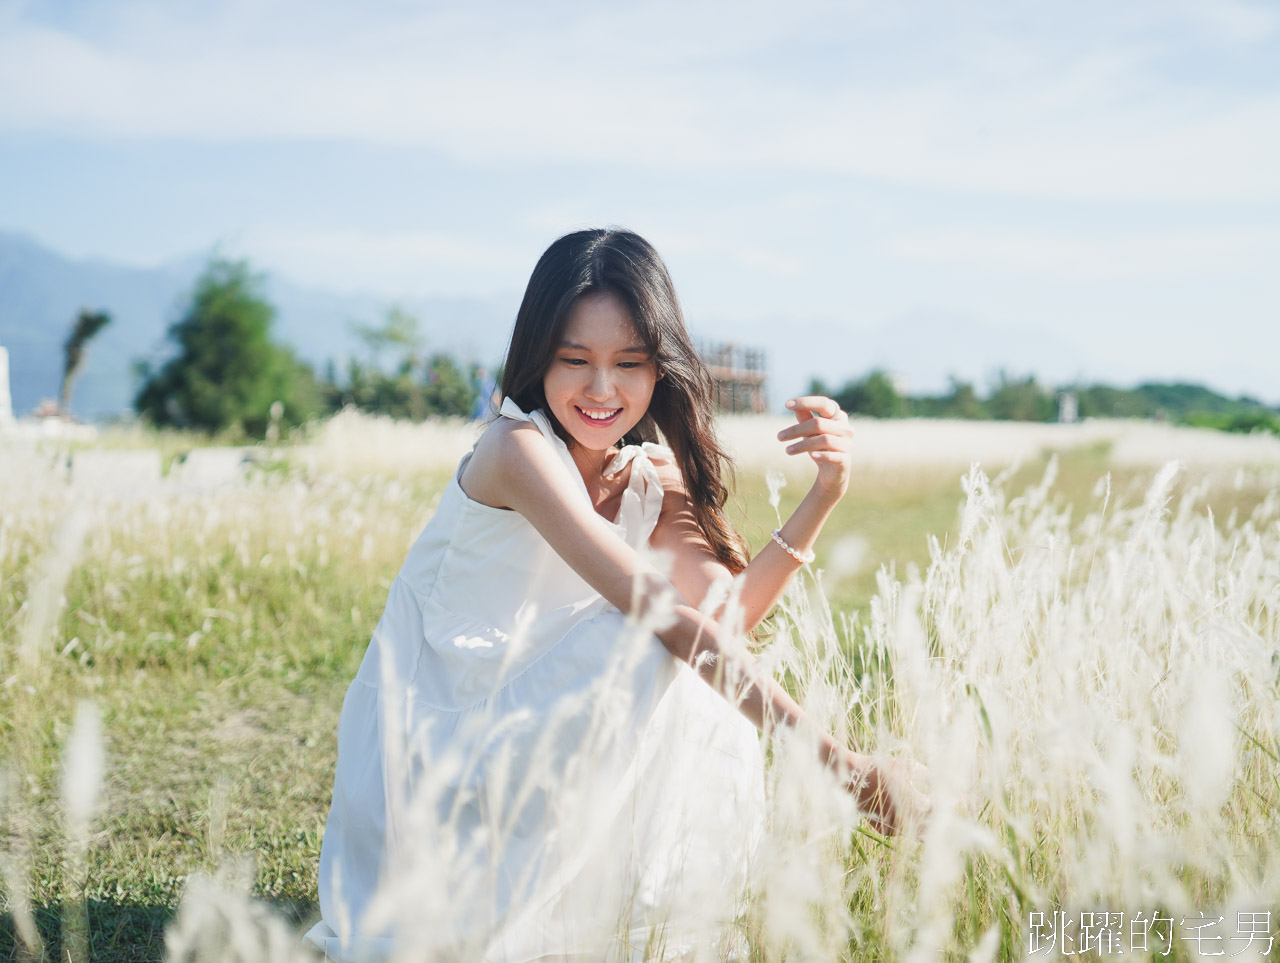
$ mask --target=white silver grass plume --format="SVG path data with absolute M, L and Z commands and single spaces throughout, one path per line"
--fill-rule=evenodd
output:
M 64 810 L 70 838 L 79 840 L 87 834 L 90 822 L 99 803 L 105 766 L 102 742 L 100 712 L 92 702 L 81 701 L 77 706 L 75 719 L 64 757 L 62 788 Z
M 189 879 L 176 915 L 166 931 L 165 963 L 315 963 L 319 958 L 314 950 L 305 947 L 291 926 L 262 902 L 252 898 L 249 893 L 250 872 L 245 866 L 232 870 L 224 869 L 215 876 L 195 875 Z
M 1262 841 L 1274 812 L 1274 780 L 1258 764 L 1274 767 L 1277 726 L 1277 604 L 1280 600 L 1280 512 L 1265 499 L 1249 520 L 1219 530 L 1203 507 L 1203 488 L 1189 488 L 1172 514 L 1168 510 L 1179 466 L 1170 463 L 1158 472 L 1138 507 L 1111 506 L 1109 483 L 1099 486 L 1099 511 L 1075 524 L 1052 496 L 1052 463 L 1045 481 L 1012 500 L 975 470 L 967 477 L 960 538 L 948 549 L 934 541 L 930 568 L 921 585 L 882 577 L 868 632 L 870 646 L 890 656 L 896 705 L 916 708 L 917 727 L 908 712 L 897 723 L 922 746 L 933 776 L 934 813 L 915 887 L 901 892 L 911 909 L 891 941 L 911 959 L 933 959 L 955 949 L 951 914 L 963 912 L 980 867 L 989 866 L 983 886 L 1010 887 L 1024 910 L 1163 907 L 1172 912 L 1222 914 L 1241 896 L 1228 896 L 1224 886 L 1258 895 L 1252 909 L 1274 906 L 1279 892 L 1258 887 L 1257 878 L 1276 879 L 1276 858 Z M 1248 737 L 1262 748 L 1247 753 Z
M 38 666 L 43 652 L 50 644 L 56 620 L 65 600 L 64 595 L 67 583 L 78 560 L 90 522 L 90 512 L 82 505 L 76 502 L 70 509 L 55 532 L 52 543 L 41 563 L 39 575 L 30 593 L 19 648 L 20 660 L 27 666 Z
M 4 884 L 7 908 L 12 917 L 16 936 L 32 959 L 42 959 L 44 951 L 43 942 L 38 931 L 31 902 L 27 875 L 28 863 L 28 854 L 25 840 L 21 834 L 14 834 L 12 838 L 4 847 L 0 847 L 0 879 Z M 0 813 L 6 814 L 10 804 L 12 771 L 5 767 L 0 767 Z

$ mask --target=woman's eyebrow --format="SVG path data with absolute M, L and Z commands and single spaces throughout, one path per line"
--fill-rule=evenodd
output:
M 590 351 L 591 349 L 584 345 L 567 340 L 560 341 L 560 347 L 574 350 L 585 351 Z M 641 345 L 635 345 L 620 349 L 618 353 L 632 353 L 649 354 L 649 349 Z

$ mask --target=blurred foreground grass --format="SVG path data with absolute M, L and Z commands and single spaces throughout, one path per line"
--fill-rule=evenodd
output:
M 210 873 L 239 854 L 253 859 L 253 890 L 301 926 L 317 917 L 315 875 L 336 756 L 336 726 L 344 690 L 354 674 L 405 551 L 425 523 L 451 473 L 446 467 L 402 477 L 319 472 L 285 464 L 236 487 L 166 500 L 142 495 L 63 502 L 52 492 L 33 492 L 0 508 L 0 761 L 8 778 L 0 791 L 0 880 L 6 904 L 0 922 L 0 959 L 20 958 L 13 900 L 30 902 L 50 959 L 64 959 L 62 909 L 83 895 L 88 904 L 88 940 L 93 960 L 160 960 L 163 928 L 192 873 Z M 900 572 L 929 563 L 927 536 L 955 539 L 962 495 L 958 468 L 914 465 L 861 470 L 818 544 L 818 568 L 832 609 L 864 623 L 882 565 Z M 101 709 L 107 777 L 81 878 L 71 879 L 61 816 L 60 761 L 78 700 L 89 698 Z M 1099 507 L 1099 481 L 1110 469 L 1112 491 L 1139 500 L 1152 471 L 1146 467 L 1111 468 L 1105 443 L 1061 454 L 1052 498 L 1082 515 Z M 756 551 L 776 523 L 764 471 L 745 467 L 739 474 L 732 515 Z M 82 538 L 51 626 L 33 625 L 33 589 L 46 572 L 48 549 L 61 538 Z M 1266 482 L 1231 483 L 1223 473 L 1205 498 L 1217 520 L 1248 513 L 1269 491 Z M 1006 487 L 1016 493 L 1044 475 L 1047 452 L 1012 470 Z M 805 491 L 794 477 L 780 492 L 783 519 Z

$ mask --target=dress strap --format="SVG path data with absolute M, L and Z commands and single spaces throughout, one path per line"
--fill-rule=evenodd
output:
M 625 445 L 605 468 L 605 476 L 616 474 L 631 462 L 632 470 L 617 519 L 624 529 L 624 538 L 635 547 L 646 544 L 660 516 L 664 493 L 657 469 L 651 459 L 670 460 L 674 457 L 669 448 L 649 441 L 639 445 Z
M 504 397 L 499 410 L 499 415 L 507 417 L 515 420 L 527 422 L 533 422 L 534 420 L 530 414 L 523 411 L 515 401 L 509 396 Z
M 564 442 L 556 433 L 545 413 L 539 408 L 527 413 L 509 396 L 504 398 L 499 410 L 499 415 L 510 419 L 534 424 L 548 440 L 575 480 L 582 495 L 590 503 L 590 496 L 581 475 Z
M 651 459 L 671 461 L 674 454 L 665 446 L 650 442 L 639 445 L 626 445 L 613 457 L 603 473 L 607 476 L 622 470 L 629 462 L 634 464 L 615 524 L 621 529 L 620 533 L 627 542 L 637 549 L 646 544 L 659 518 L 664 494 L 658 472 Z M 510 397 L 504 397 L 498 415 L 535 424 L 551 442 L 570 471 L 584 497 L 590 502 L 590 494 L 564 442 L 555 432 L 545 413 L 540 410 L 526 412 Z
M 566 458 L 568 454 L 563 442 L 556 434 L 549 420 L 543 411 L 535 409 L 527 413 L 509 396 L 504 398 L 499 411 L 499 415 L 515 420 L 534 424 L 553 444 L 559 450 L 563 450 L 563 454 Z M 569 463 L 573 464 L 570 458 Z

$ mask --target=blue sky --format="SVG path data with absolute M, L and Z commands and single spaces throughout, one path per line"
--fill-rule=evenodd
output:
M 737 337 L 773 351 L 784 391 L 812 373 L 837 381 L 884 363 L 920 389 L 937 388 L 949 364 L 968 378 L 1005 364 L 1055 378 L 1190 378 L 1280 402 L 1280 4 L 1212 0 L 944 3 L 336 3 L 275 0 L 0 2 L 0 229 L 23 231 L 67 254 L 150 265 L 208 250 L 213 243 L 302 283 L 394 299 L 444 294 L 515 306 L 536 256 L 559 233 L 590 224 L 625 224 L 647 235 L 667 258 L 696 334 Z M 970 344 L 905 344 L 894 332 L 958 331 Z

